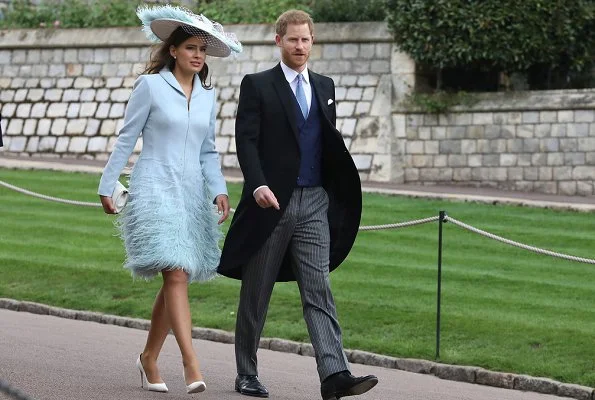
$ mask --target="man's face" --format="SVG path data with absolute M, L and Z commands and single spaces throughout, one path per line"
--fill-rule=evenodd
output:
M 303 70 L 308 60 L 313 43 L 313 36 L 310 31 L 308 24 L 304 23 L 305 24 L 298 25 L 292 24 L 288 25 L 286 34 L 283 36 L 276 35 L 275 41 L 277 45 L 281 50 L 281 56 L 284 63 L 291 68 L 299 72 Z

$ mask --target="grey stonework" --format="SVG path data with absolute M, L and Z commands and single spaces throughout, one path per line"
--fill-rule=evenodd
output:
M 403 134 L 399 135 L 405 142 L 402 161 L 407 172 L 400 183 L 413 183 L 423 185 L 452 183 L 483 187 L 494 187 L 509 190 L 531 191 L 549 194 L 589 196 L 595 194 L 592 183 L 595 176 L 595 90 L 586 90 L 535 92 L 508 94 L 499 93 L 478 95 L 479 102 L 470 108 L 457 107 L 448 114 L 439 116 L 437 122 L 435 116 L 403 110 L 395 115 L 405 122 Z
M 330 76 L 335 81 L 337 124 L 364 180 L 425 185 L 452 184 L 557 194 L 590 196 L 594 194 L 595 136 L 595 90 L 481 94 L 479 103 L 469 108 L 457 108 L 445 115 L 426 114 L 405 109 L 402 103 L 416 86 L 416 64 L 393 44 L 385 23 L 355 23 L 351 24 L 319 24 L 315 26 L 316 42 L 309 64 L 313 70 Z M 139 28 L 111 28 L 107 29 L 5 31 L 0 38 L 0 100 L 5 146 L 1 151 L 26 156 L 80 157 L 106 160 L 115 142 L 134 80 L 143 69 L 150 53 L 148 42 Z M 228 27 L 243 41 L 244 53 L 225 59 L 207 59 L 217 94 L 216 146 L 224 168 L 238 168 L 234 135 L 236 110 L 240 84 L 244 75 L 275 66 L 279 58 L 272 25 L 238 25 Z M 134 150 L 137 154 L 143 146 L 141 139 Z

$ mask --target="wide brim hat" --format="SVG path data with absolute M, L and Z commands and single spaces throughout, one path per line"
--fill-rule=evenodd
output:
M 207 45 L 206 54 L 215 57 L 228 57 L 232 52 L 239 53 L 242 51 L 242 46 L 233 33 L 224 32 L 223 27 L 219 23 L 210 20 L 201 14 L 195 14 L 185 8 L 168 5 L 150 7 L 148 6 L 142 6 L 137 9 L 137 14 L 143 25 L 142 29 L 145 33 L 148 39 L 158 43 L 167 40 L 174 31 L 179 27 L 189 34 L 202 38 Z

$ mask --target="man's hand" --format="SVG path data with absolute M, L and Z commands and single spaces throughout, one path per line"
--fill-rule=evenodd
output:
M 267 187 L 261 187 L 254 193 L 254 197 L 258 205 L 262 208 L 266 208 L 273 207 L 278 211 L 280 209 L 279 204 L 275 196 L 271 190 Z
M 108 214 L 117 214 L 116 210 L 113 204 L 112 198 L 108 196 L 104 196 L 100 195 L 100 200 L 103 207 L 105 213 Z
M 218 212 L 218 213 L 222 215 L 217 224 L 221 224 L 228 218 L 230 210 L 229 201 L 228 196 L 224 194 L 221 194 L 216 197 L 215 202 L 217 206 Z

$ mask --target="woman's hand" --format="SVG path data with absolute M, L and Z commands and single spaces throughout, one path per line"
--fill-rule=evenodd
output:
M 215 202 L 217 206 L 218 212 L 218 213 L 222 215 L 217 224 L 221 224 L 228 218 L 230 209 L 228 196 L 224 194 L 221 194 L 216 197 Z
M 107 196 L 104 196 L 100 195 L 100 200 L 103 207 L 105 213 L 108 214 L 117 214 L 117 212 L 113 204 L 112 198 Z

